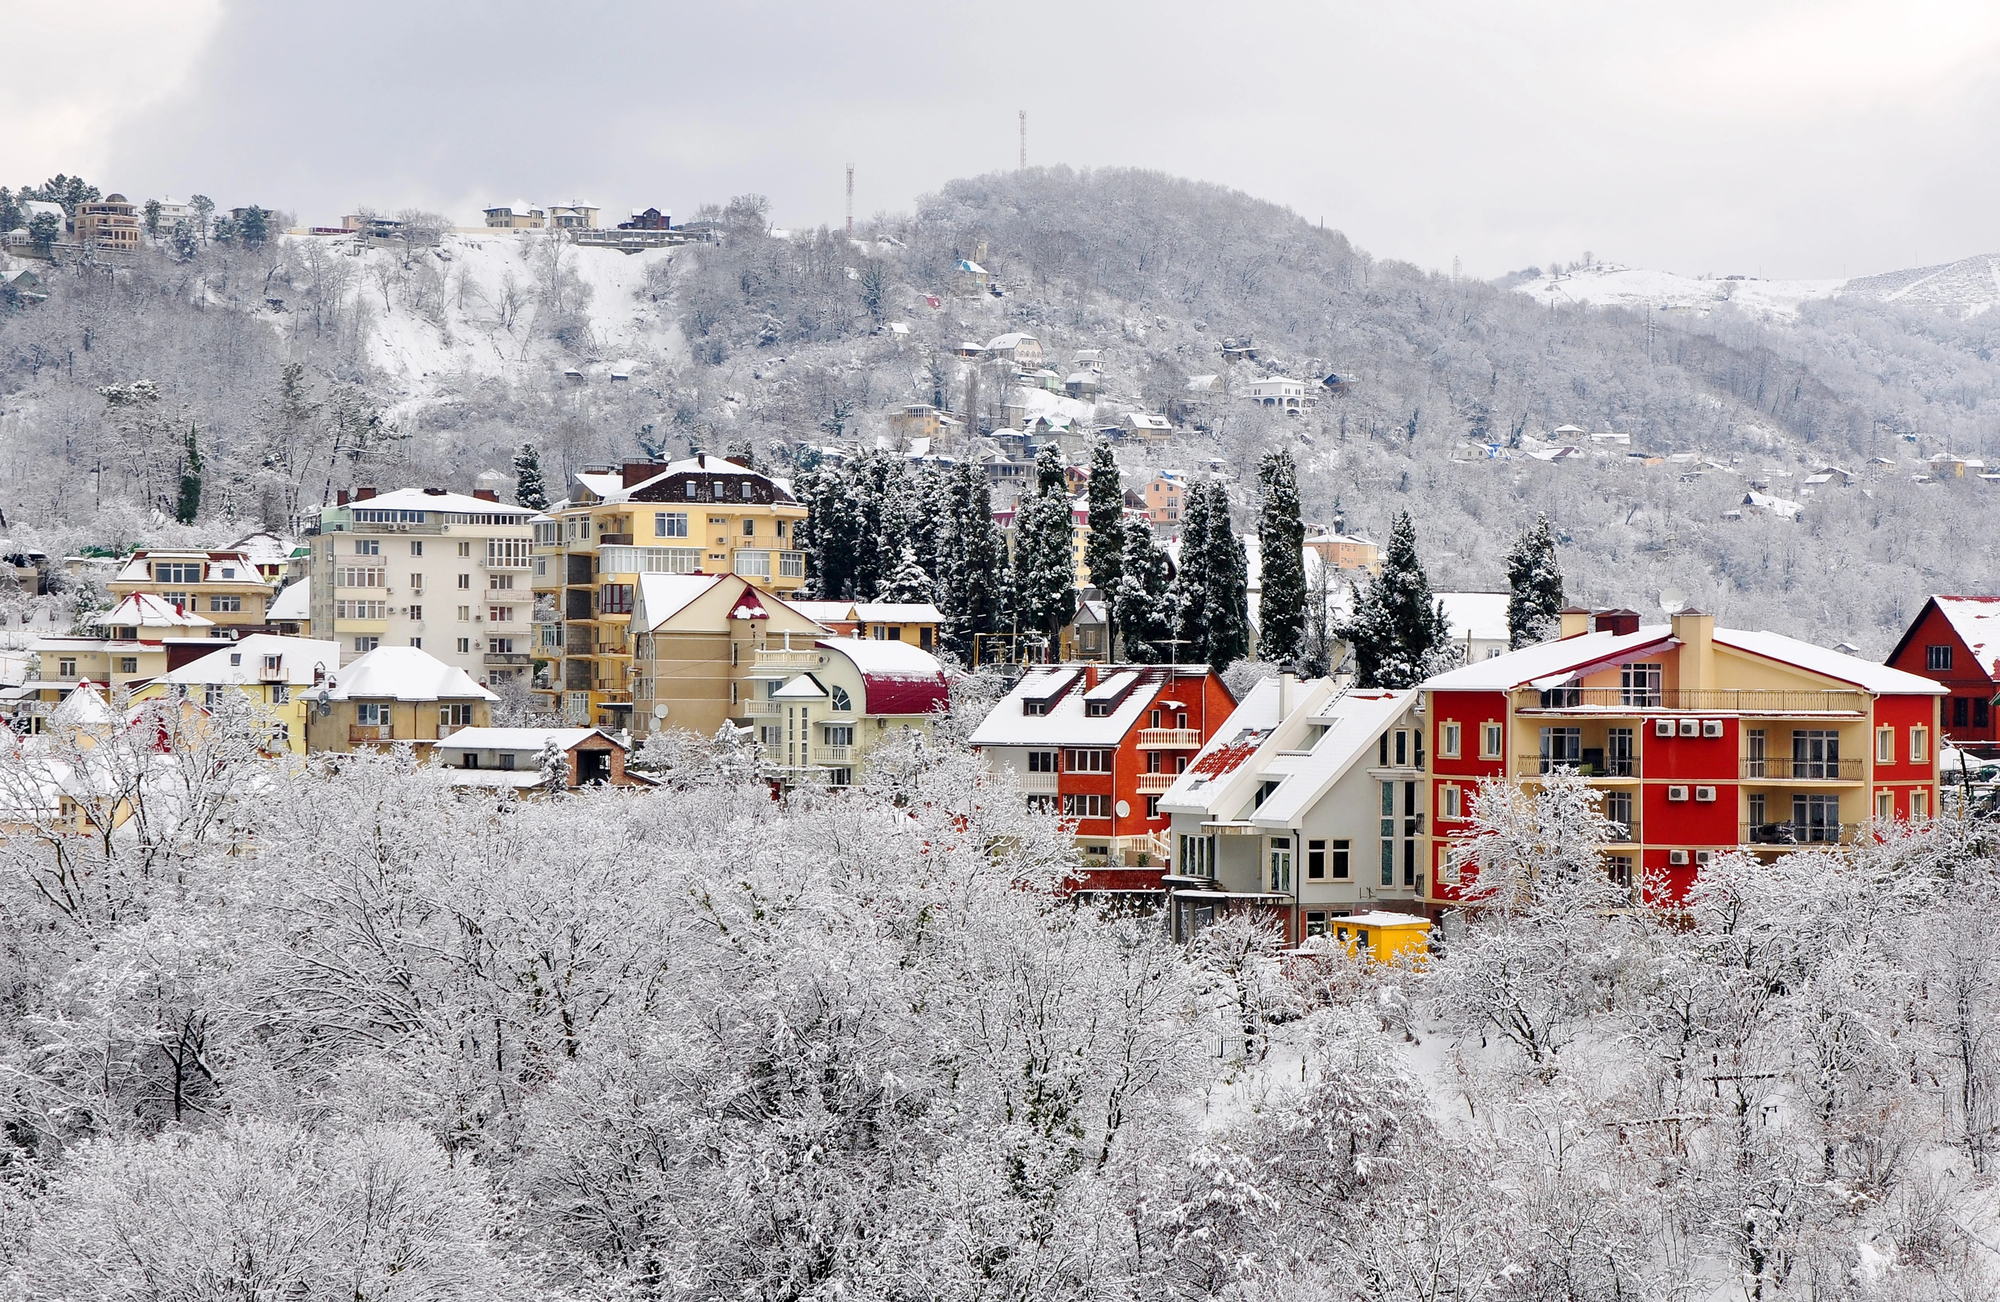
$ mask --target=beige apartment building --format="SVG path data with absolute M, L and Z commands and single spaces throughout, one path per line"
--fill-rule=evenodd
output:
M 120 600 L 142 593 L 152 594 L 190 614 L 199 614 L 212 626 L 208 635 L 224 638 L 265 627 L 268 606 L 276 591 L 276 584 L 266 579 L 249 550 L 145 549 L 132 553 L 105 587 Z
M 676 463 L 641 462 L 585 470 L 572 476 L 568 498 L 534 521 L 536 691 L 543 708 L 558 709 L 572 722 L 616 729 L 633 725 L 635 665 L 632 617 L 641 574 L 735 575 L 782 598 L 797 592 L 805 580 L 805 554 L 794 547 L 795 530 L 808 514 L 785 483 L 721 457 L 699 455 Z
M 381 495 L 365 488 L 323 511 L 308 537 L 311 556 L 309 603 L 312 637 L 339 642 L 343 665 L 380 647 L 415 647 L 486 686 L 528 676 L 532 663 L 532 510 L 500 503 L 493 494 L 467 496 L 438 489 L 403 489 Z

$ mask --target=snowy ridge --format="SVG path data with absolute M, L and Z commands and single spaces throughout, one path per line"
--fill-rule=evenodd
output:
M 1988 310 L 2000 301 L 2000 255 L 1978 255 L 1942 265 L 1889 272 L 1848 281 L 1841 292 L 1847 296 L 1914 305 L 1957 308 L 1971 314 Z
M 1840 280 L 1767 280 L 1744 277 L 1692 276 L 1605 263 L 1550 275 L 1518 284 L 1514 289 L 1548 305 L 1582 304 L 1705 314 L 1725 304 L 1766 317 L 1785 319 L 1796 317 L 1802 303 L 1834 296 L 1848 283 Z

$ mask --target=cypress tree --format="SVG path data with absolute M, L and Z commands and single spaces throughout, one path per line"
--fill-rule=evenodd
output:
M 549 500 L 536 449 L 532 443 L 523 443 L 514 455 L 513 466 L 516 477 L 516 503 L 520 506 L 540 511 L 548 509 Z
M 203 463 L 197 444 L 195 425 L 191 422 L 185 437 L 183 464 L 179 482 L 179 493 L 175 513 L 176 520 L 184 525 L 194 523 L 199 511 L 203 487 Z
M 1154 540 L 1150 527 L 1139 520 L 1124 522 L 1125 544 L 1121 558 L 1121 572 L 1115 592 L 1109 595 L 1117 628 L 1122 631 L 1122 658 L 1137 663 L 1158 663 L 1168 658 L 1166 639 L 1174 635 L 1176 618 L 1172 592 L 1174 571 L 1166 551 Z
M 1209 602 L 1203 614 L 1207 627 L 1206 662 L 1218 673 L 1249 654 L 1250 632 L 1247 604 L 1247 557 L 1242 543 L 1234 534 L 1225 487 L 1219 484 L 1211 486 L 1204 556 L 1208 577 Z
M 1289 452 L 1281 450 L 1264 456 L 1260 465 L 1262 496 L 1258 533 L 1261 551 L 1260 621 L 1258 658 L 1279 663 L 1291 663 L 1302 654 L 1306 593 L 1302 522 L 1294 461 Z
M 969 462 L 961 462 L 950 475 L 950 505 L 945 539 L 941 542 L 940 587 L 945 624 L 941 632 L 945 646 L 967 665 L 974 663 L 977 636 L 997 631 L 1006 578 L 1004 545 L 992 516 L 990 489 L 982 469 Z
M 1174 585 L 1175 636 L 1180 640 L 1172 658 L 1180 661 L 1199 662 L 1207 658 L 1207 612 L 1211 599 L 1207 546 L 1210 510 L 1209 487 L 1205 482 L 1188 485 L 1182 508 L 1178 573 Z
M 1556 556 L 1554 536 L 1545 515 L 1518 539 L 1506 560 L 1510 589 L 1508 616 L 1510 649 L 1518 649 L 1547 639 L 1559 624 L 1565 598 L 1563 581 Z
M 1108 623 L 1107 646 L 1114 649 L 1119 644 L 1115 595 L 1118 589 L 1125 543 L 1122 488 L 1116 460 L 1107 442 L 1100 441 L 1093 455 L 1088 491 L 1088 535 L 1085 542 L 1084 563 L 1090 574 L 1090 584 L 1105 595 Z
M 1419 559 L 1413 523 L 1407 512 L 1398 514 L 1392 528 L 1381 572 L 1368 580 L 1365 590 L 1357 591 L 1353 618 L 1341 631 L 1353 648 L 1359 682 L 1362 687 L 1400 689 L 1416 686 L 1435 669 L 1440 653 L 1448 650 L 1448 624 L 1441 603 L 1432 596 L 1427 577 Z
M 1074 619 L 1077 599 L 1073 545 L 1073 518 L 1064 466 L 1053 444 L 1044 446 L 1037 458 L 1037 492 L 1021 501 L 1016 514 L 1016 563 L 1014 575 L 1014 598 L 1023 633 L 1033 628 L 1047 635 L 1049 652 L 1055 650 L 1061 629 Z

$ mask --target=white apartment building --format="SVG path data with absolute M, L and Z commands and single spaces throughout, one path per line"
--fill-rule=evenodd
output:
M 365 488 L 324 510 L 310 532 L 312 637 L 338 642 L 343 666 L 377 647 L 416 647 L 486 686 L 530 675 L 533 661 L 532 510 L 501 503 L 490 494 L 468 496 L 439 489 L 403 489 L 379 495 Z

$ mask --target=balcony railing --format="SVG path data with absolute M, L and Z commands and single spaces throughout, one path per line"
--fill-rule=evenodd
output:
M 391 740 L 392 729 L 391 725 L 361 725 L 355 724 L 348 727 L 348 744 L 353 745 Z
M 1863 778 L 1863 762 L 1860 758 L 1806 759 L 1767 757 L 1746 757 L 1741 760 L 1740 777 L 1744 779 L 1783 782 L 1828 781 L 1855 782 Z
M 620 546 L 607 545 L 599 552 L 598 574 L 649 573 L 690 573 L 702 568 L 703 549 L 690 547 Z
M 814 749 L 815 762 L 823 764 L 848 764 L 853 761 L 855 748 L 850 745 L 818 745 Z
M 1868 693 L 1850 690 L 1720 689 L 1666 689 L 1651 691 L 1612 687 L 1600 688 L 1563 687 L 1540 691 L 1524 688 L 1513 695 L 1516 710 L 1565 711 L 1636 715 L 1661 710 L 1696 712 L 1714 711 L 1747 714 L 1866 713 L 1872 700 Z
M 1058 790 L 1059 779 L 1057 774 L 1042 772 L 1023 772 L 1019 774 L 1020 789 L 1026 794 L 1055 794 Z
M 1163 793 L 1169 790 L 1179 774 L 1165 772 L 1146 772 L 1139 775 L 1137 787 L 1139 793 L 1143 795 L 1154 795 Z
M 1198 749 L 1202 743 L 1201 732 L 1196 729 L 1174 728 L 1157 728 L 1153 729 L 1141 729 L 1138 734 L 1138 744 L 1141 749 Z
M 1739 825 L 1740 843 L 1756 846 L 1782 846 L 1851 843 L 1863 825 L 1846 823 L 1781 822 L 1757 824 L 1746 823 Z
M 487 652 L 482 659 L 485 666 L 514 666 L 525 667 L 531 665 L 533 658 L 531 654 L 515 652 Z
M 1616 757 L 1606 758 L 1599 754 L 1570 758 L 1545 756 L 1532 754 L 1517 756 L 1517 772 L 1525 774 L 1547 774 L 1560 769 L 1572 770 L 1585 777 L 1612 778 L 1632 778 L 1638 776 L 1638 762 L 1636 757 Z
M 784 703 L 775 700 L 756 698 L 739 703 L 736 713 L 744 717 L 782 717 L 784 710 Z
M 811 668 L 817 665 L 822 654 L 817 648 L 806 648 L 774 649 L 764 648 L 756 651 L 756 665 L 762 668 Z

